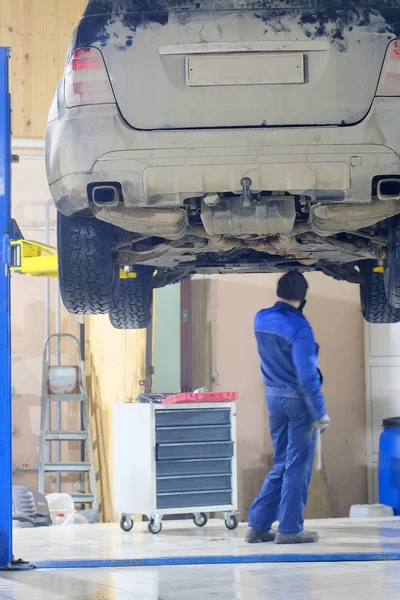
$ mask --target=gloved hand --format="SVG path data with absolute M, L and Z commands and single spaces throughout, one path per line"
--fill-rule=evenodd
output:
M 327 414 L 320 419 L 315 422 L 315 424 L 321 434 L 325 432 L 329 427 L 331 422 L 329 417 Z

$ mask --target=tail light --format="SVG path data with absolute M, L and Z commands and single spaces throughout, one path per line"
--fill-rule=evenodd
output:
M 65 98 L 67 107 L 70 108 L 77 106 L 94 104 L 115 103 L 115 99 L 112 91 L 110 82 L 103 58 L 99 50 L 95 48 L 83 48 L 76 51 L 67 65 L 65 75 Z
M 386 55 L 379 83 L 378 85 L 377 96 L 400 96 L 400 40 L 394 40 L 389 44 Z

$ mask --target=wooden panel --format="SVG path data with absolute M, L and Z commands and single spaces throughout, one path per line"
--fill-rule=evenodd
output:
M 212 336 L 210 300 L 211 288 L 211 280 L 207 278 L 201 279 L 195 277 L 192 281 L 192 337 L 193 341 L 192 354 L 192 381 L 193 389 L 204 387 L 210 390 L 213 389 L 212 366 Z
M 95 316 L 86 318 L 86 369 L 90 407 L 91 425 L 93 440 L 95 465 L 97 473 L 97 490 L 100 501 L 100 512 L 103 522 L 111 522 L 115 520 L 113 501 L 113 407 L 115 403 L 133 402 L 144 389 L 138 383 L 145 378 L 145 358 L 146 330 L 135 331 L 131 330 L 123 331 L 114 329 L 110 324 L 108 316 Z M 125 460 L 130 460 L 128 455 Z
M 44 139 L 48 111 L 58 82 L 62 75 L 69 41 L 86 5 L 86 0 L 0 0 L 0 45 L 12 47 L 10 78 L 13 112 L 13 137 Z
M 193 392 L 192 381 L 192 366 L 193 344 L 192 321 L 192 283 L 190 277 L 180 282 L 180 325 L 181 347 L 181 392 Z

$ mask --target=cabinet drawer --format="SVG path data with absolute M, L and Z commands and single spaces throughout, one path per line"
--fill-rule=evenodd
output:
M 231 458 L 233 455 L 233 442 L 210 442 L 206 443 L 188 443 L 156 444 L 156 450 L 157 460 L 161 460 L 203 458 Z
M 156 443 L 163 443 L 198 442 L 207 441 L 231 441 L 231 429 L 230 425 L 223 426 L 217 425 L 212 426 L 199 426 L 177 427 L 157 427 L 156 432 Z
M 208 475 L 206 476 L 191 476 L 178 478 L 174 477 L 157 479 L 157 493 L 178 492 L 187 492 L 215 490 L 231 490 L 231 475 Z
M 232 496 L 231 491 L 209 491 L 205 492 L 195 492 L 171 494 L 157 494 L 157 509 L 163 509 L 186 508 L 188 507 L 199 508 L 205 507 L 203 508 L 205 509 L 210 506 L 231 506 L 232 502 Z
M 212 474 L 231 474 L 232 463 L 230 459 L 203 460 L 201 459 L 190 459 L 188 460 L 174 460 L 170 461 L 166 460 L 156 462 L 156 473 L 157 477 L 164 476 L 172 476 Z
M 155 414 L 156 422 L 156 426 L 179 426 L 202 425 L 226 425 L 230 424 L 230 409 L 205 409 L 165 410 L 157 410 Z

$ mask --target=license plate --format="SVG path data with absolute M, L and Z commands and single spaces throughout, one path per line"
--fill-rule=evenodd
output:
M 247 54 L 231 56 L 191 56 L 186 58 L 186 86 L 230 86 L 253 85 L 301 84 L 305 82 L 304 74 L 304 54 L 293 54 L 281 53 L 279 54 Z

